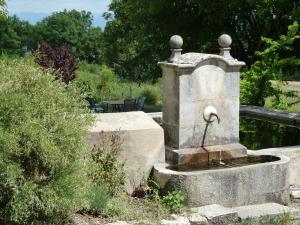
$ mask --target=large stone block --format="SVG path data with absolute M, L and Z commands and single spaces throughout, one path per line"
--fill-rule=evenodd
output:
M 119 160 L 125 164 L 126 180 L 126 188 L 128 192 L 132 191 L 133 187 L 138 185 L 147 178 L 154 164 L 159 161 L 164 161 L 164 137 L 163 130 L 153 119 L 143 112 L 128 112 L 126 113 L 113 113 L 97 114 L 96 119 L 93 126 L 90 130 L 87 138 L 87 142 L 90 147 L 99 145 L 100 134 L 102 131 L 107 132 L 119 132 L 122 139 L 122 151 L 119 156 Z

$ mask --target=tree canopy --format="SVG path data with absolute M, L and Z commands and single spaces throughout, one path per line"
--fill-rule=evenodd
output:
M 274 108 L 287 109 L 289 105 L 285 97 L 297 97 L 293 91 L 286 91 L 281 88 L 284 82 L 292 78 L 296 73 L 300 71 L 300 58 L 296 56 L 296 52 L 293 46 L 296 40 L 300 40 L 299 25 L 296 22 L 288 27 L 288 31 L 286 35 L 282 35 L 276 40 L 263 37 L 262 40 L 267 47 L 261 51 L 256 52 L 258 59 L 251 67 L 250 70 L 243 72 L 241 76 L 241 103 L 251 105 L 264 106 L 267 98 L 272 97 L 271 107 Z M 289 103 L 294 104 L 295 102 Z
M 177 0 L 143 1 L 137 0 L 125 1 L 113 0 L 110 6 L 112 14 L 106 13 L 105 16 L 111 19 L 107 24 L 104 34 L 105 52 L 105 56 L 109 65 L 113 67 L 119 75 L 136 80 L 137 79 L 143 79 L 154 80 L 158 78 L 160 73 L 156 65 L 157 61 L 165 59 L 169 54 L 168 40 L 172 35 L 177 34 L 181 35 L 184 40 L 184 51 L 194 51 L 217 52 L 217 47 L 216 40 L 220 34 L 227 33 L 233 37 L 232 55 L 240 60 L 244 61 L 250 66 L 255 60 L 255 51 L 260 50 L 265 46 L 261 40 L 261 36 L 273 38 L 277 38 L 282 34 L 286 33 L 288 25 L 300 18 L 300 4 L 298 0 L 246 0 L 242 1 L 238 0 L 225 0 L 221 1 L 215 0 Z
M 63 45 L 67 45 L 71 47 L 73 52 L 79 55 L 80 59 L 98 63 L 102 62 L 102 31 L 100 27 L 92 27 L 92 22 L 93 18 L 91 12 L 81 11 L 81 12 L 74 10 L 69 11 L 65 10 L 62 12 L 58 12 L 51 15 L 47 17 L 40 22 L 36 25 L 34 34 L 35 44 L 39 44 L 44 41 L 56 47 Z M 35 50 L 38 46 L 34 46 Z
M 5 0 L 0 0 L 0 17 L 6 17 L 7 9 L 7 5 Z
M 0 53 L 21 54 L 27 51 L 35 51 L 41 43 L 46 42 L 55 47 L 59 47 L 63 45 L 70 47 L 72 51 L 72 53 L 78 55 L 80 59 L 95 63 L 103 63 L 103 43 L 102 39 L 103 33 L 100 27 L 92 27 L 92 22 L 93 18 L 90 12 L 81 11 L 81 12 L 75 10 L 69 11 L 65 10 L 62 12 L 57 12 L 45 18 L 40 22 L 35 25 L 31 25 L 26 21 L 21 21 L 17 16 L 7 17 L 0 17 Z
M 15 16 L 11 17 L 0 17 L 0 53 L 20 54 L 22 53 L 22 49 L 26 46 L 30 45 L 31 39 L 30 41 L 30 36 L 33 27 L 29 23 L 25 21 L 21 21 L 20 19 Z

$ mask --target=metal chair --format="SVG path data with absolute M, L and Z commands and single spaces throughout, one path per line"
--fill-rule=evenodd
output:
M 147 97 L 142 96 L 144 97 L 139 97 L 136 102 L 136 110 L 141 111 L 143 110 L 146 98 Z
M 86 99 L 89 103 L 89 108 L 90 110 L 95 112 L 96 113 L 103 113 L 104 111 L 104 109 L 96 104 L 96 103 L 95 99 L 91 97 L 87 97 Z
M 124 112 L 133 111 L 136 109 L 136 100 L 134 99 L 125 99 L 124 101 L 123 110 Z

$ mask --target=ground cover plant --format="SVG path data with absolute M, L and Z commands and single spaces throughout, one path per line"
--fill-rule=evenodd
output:
M 67 86 L 59 80 L 55 80 L 53 76 L 35 65 L 28 63 L 21 59 L 17 60 L 9 60 L 1 59 L 0 64 L 0 170 L 0 224 L 14 225 L 29 224 L 35 225 L 48 224 L 60 224 L 69 215 L 88 205 L 87 194 L 91 183 L 87 176 L 88 170 L 86 158 L 87 152 L 84 138 L 91 119 L 86 110 L 86 105 L 80 90 L 74 85 Z

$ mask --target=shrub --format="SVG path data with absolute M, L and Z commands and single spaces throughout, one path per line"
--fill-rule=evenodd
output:
M 121 189 L 124 183 L 125 176 L 124 169 L 124 165 L 118 161 L 118 156 L 121 150 L 121 146 L 122 142 L 119 134 L 115 133 L 106 133 L 102 132 L 100 135 L 100 142 L 98 147 L 94 147 L 92 151 L 93 171 L 90 175 L 95 185 L 101 186 L 102 185 L 106 185 L 111 195 L 118 193 Z
M 74 79 L 75 79 L 75 72 L 78 68 L 78 62 L 79 62 L 78 58 L 71 54 L 68 48 L 64 45 L 61 46 L 57 48 L 53 48 L 51 45 L 44 42 L 40 46 L 37 51 L 36 56 L 36 62 L 44 68 L 47 69 L 51 69 L 52 72 L 56 79 L 60 79 L 67 84 Z
M 152 105 L 156 105 L 158 103 L 159 97 L 159 96 L 155 89 L 150 87 L 146 87 L 140 94 L 142 96 L 146 97 L 146 103 Z
M 90 202 L 89 211 L 96 214 L 103 211 L 105 209 L 106 209 L 107 204 L 111 197 L 109 191 L 108 187 L 104 184 L 99 185 L 101 186 L 95 184 L 91 190 L 90 195 L 89 194 Z
M 87 174 L 87 149 L 85 143 L 86 132 L 91 120 L 89 116 L 85 102 L 79 90 L 73 85 L 66 86 L 59 80 L 55 80 L 52 75 L 32 65 L 28 65 L 22 60 L 0 60 L 0 172 L 0 224 L 24 225 L 59 224 L 62 219 L 88 205 L 87 193 L 90 184 Z
M 183 207 L 184 197 L 182 193 L 183 192 L 178 191 L 174 191 L 172 192 L 168 192 L 168 194 L 162 197 L 162 201 L 170 211 L 170 212 L 175 213 L 173 212 L 178 212 L 179 209 Z
M 116 89 L 117 76 L 116 78 L 116 76 L 110 68 L 104 65 L 89 64 L 85 62 L 84 62 L 80 64 L 80 68 L 78 71 L 78 77 L 77 81 L 79 85 L 83 86 L 84 90 L 88 90 L 89 94 L 93 97 L 98 101 L 99 101 L 106 99 L 107 101 L 107 96 L 110 96 L 112 91 Z
M 299 28 L 299 24 L 296 22 L 288 27 L 287 35 L 281 35 L 277 41 L 269 38 L 261 38 L 265 45 L 265 49 L 256 53 L 258 60 L 252 64 L 250 70 L 241 73 L 241 104 L 265 106 L 267 98 L 271 97 L 271 107 L 279 109 L 286 109 L 294 103 L 289 104 L 286 102 L 287 98 L 297 98 L 296 93 L 292 91 L 286 91 L 283 87 L 289 79 L 293 78 L 300 68 L 300 61 L 299 57 L 296 57 L 293 45 L 300 37 Z M 272 79 L 277 82 L 272 83 Z

